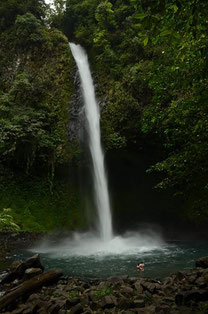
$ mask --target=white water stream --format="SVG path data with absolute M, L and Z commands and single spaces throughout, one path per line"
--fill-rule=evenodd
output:
M 78 68 L 81 81 L 81 84 L 85 106 L 84 106 L 87 123 L 87 128 L 89 139 L 89 146 L 91 154 L 93 166 L 94 192 L 95 198 L 96 208 L 98 215 L 98 231 L 101 239 L 105 241 L 111 240 L 113 236 L 112 227 L 112 223 L 110 205 L 107 181 L 104 164 L 104 156 L 101 145 L 100 128 L 100 113 L 98 104 L 96 100 L 95 91 L 89 65 L 88 58 L 83 48 L 79 45 L 74 44 L 70 42 L 70 47 Z
M 81 81 L 81 85 L 83 94 L 85 111 L 89 141 L 89 146 L 92 158 L 94 183 L 94 191 L 96 207 L 98 218 L 97 230 L 99 235 L 90 232 L 84 233 L 75 233 L 70 237 L 64 239 L 60 239 L 55 244 L 51 239 L 46 237 L 45 240 L 38 244 L 32 251 L 46 254 L 60 261 L 67 260 L 76 256 L 88 256 L 95 259 L 105 256 L 112 256 L 117 260 L 117 256 L 134 256 L 135 259 L 142 254 L 149 252 L 153 252 L 156 250 L 164 250 L 164 243 L 160 236 L 151 230 L 142 230 L 135 232 L 128 232 L 122 236 L 113 235 L 109 196 L 104 164 L 104 156 L 102 151 L 100 135 L 100 114 L 98 104 L 96 100 L 95 91 L 92 78 L 90 71 L 88 59 L 84 50 L 81 46 L 70 43 L 70 47 L 78 68 Z M 107 269 L 110 266 L 106 265 Z

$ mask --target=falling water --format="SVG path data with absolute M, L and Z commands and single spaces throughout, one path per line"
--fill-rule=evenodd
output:
M 95 91 L 91 74 L 89 65 L 88 58 L 84 50 L 81 46 L 70 43 L 70 47 L 78 68 L 80 76 L 83 95 L 85 106 L 85 112 L 87 123 L 87 129 L 89 137 L 89 146 L 92 158 L 95 198 L 96 207 L 98 215 L 98 229 L 100 236 L 102 240 L 107 241 L 111 240 L 113 235 L 112 228 L 112 223 L 108 190 L 104 164 L 104 157 L 101 145 L 100 130 L 100 113 L 98 104 L 96 100 Z

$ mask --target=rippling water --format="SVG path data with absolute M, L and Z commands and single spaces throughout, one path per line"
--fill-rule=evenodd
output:
M 57 245 L 50 245 L 46 242 L 30 251 L 20 253 L 15 256 L 15 260 L 27 257 L 38 251 L 41 255 L 41 260 L 46 269 L 57 268 L 61 268 L 65 275 L 77 277 L 91 277 L 106 278 L 110 276 L 117 276 L 128 275 L 132 277 L 149 277 L 159 279 L 179 270 L 184 270 L 194 267 L 197 258 L 208 255 L 208 244 L 195 244 L 180 242 L 165 243 L 159 239 L 155 238 L 150 241 L 146 237 L 142 247 L 142 240 L 137 239 L 139 243 L 132 242 L 136 238 L 128 236 L 126 239 L 119 237 L 115 237 L 113 245 L 105 247 L 105 244 L 101 245 L 98 240 L 92 239 L 83 240 L 83 245 L 80 247 L 77 246 L 77 240 L 80 244 L 80 238 L 62 241 Z M 144 261 L 145 265 L 145 272 L 137 272 L 136 266 L 139 261 Z M 87 243 L 92 245 L 87 246 Z

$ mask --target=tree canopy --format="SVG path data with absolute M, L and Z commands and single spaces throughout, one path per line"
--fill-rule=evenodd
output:
M 85 47 L 88 53 L 101 107 L 101 117 L 102 137 L 106 149 L 132 148 L 138 151 L 145 147 L 151 152 L 156 152 L 158 161 L 149 171 L 161 172 L 163 176 L 158 176 L 158 188 L 170 188 L 185 200 L 189 216 L 200 219 L 208 216 L 208 117 L 208 88 L 207 59 L 208 43 L 208 2 L 204 0 L 90 0 L 66 0 L 66 7 L 63 0 L 55 0 L 56 11 L 50 10 L 43 0 L 1 0 L 0 7 L 0 131 L 1 142 L 0 146 L 1 162 L 9 168 L 22 170 L 26 173 L 35 172 L 45 167 L 53 172 L 55 166 L 68 161 L 73 153 L 73 146 L 70 142 L 67 130 L 69 103 L 73 93 L 73 84 L 74 65 L 68 46 L 68 40 L 77 42 Z
M 141 1 L 134 0 L 76 1 L 68 0 L 66 11 L 63 18 L 64 30 L 69 37 L 85 46 L 89 51 L 99 87 L 99 91 L 104 103 L 102 111 L 103 115 L 103 131 L 106 145 L 110 147 L 118 147 L 131 144 L 153 142 L 163 153 L 161 159 L 152 169 L 163 173 L 163 180 L 157 184 L 159 188 L 174 188 L 176 194 L 182 195 L 188 204 L 191 215 L 203 218 L 208 212 L 208 163 L 207 159 L 208 147 L 207 129 L 208 125 L 207 117 L 208 81 L 207 72 L 208 60 L 207 56 L 208 44 L 207 34 L 208 26 L 208 1 L 190 0 L 192 1 L 179 0 L 163 1 L 159 0 Z
M 0 12 L 2 12 L 2 26 L 4 30 L 1 34 L 0 39 L 0 107 L 1 117 L 0 132 L 1 142 L 0 151 L 3 164 L 22 169 L 24 172 L 29 173 L 33 168 L 37 170 L 47 165 L 49 170 L 57 162 L 62 162 L 68 159 L 68 143 L 67 134 L 68 112 L 68 106 L 70 95 L 70 79 L 71 61 L 67 38 L 57 29 L 48 28 L 44 20 L 45 11 L 45 5 L 43 1 L 3 1 L 0 6 Z M 10 24 L 8 26 L 6 16 L 8 15 L 13 18 L 8 19 Z

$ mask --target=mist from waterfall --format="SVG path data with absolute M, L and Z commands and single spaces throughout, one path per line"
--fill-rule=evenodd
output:
M 94 86 L 93 81 L 91 74 L 87 55 L 84 50 L 81 46 L 76 44 L 70 43 L 70 47 L 78 68 L 80 77 L 82 90 L 84 101 L 84 107 L 87 125 L 87 129 L 89 141 L 89 146 L 92 159 L 93 170 L 94 192 L 95 201 L 96 209 L 98 216 L 98 226 L 97 231 L 99 232 L 100 238 L 106 241 L 111 240 L 113 236 L 112 227 L 112 223 L 110 205 L 107 181 L 104 164 L 104 156 L 101 145 L 100 126 L 100 113 L 99 106 L 96 99 Z

